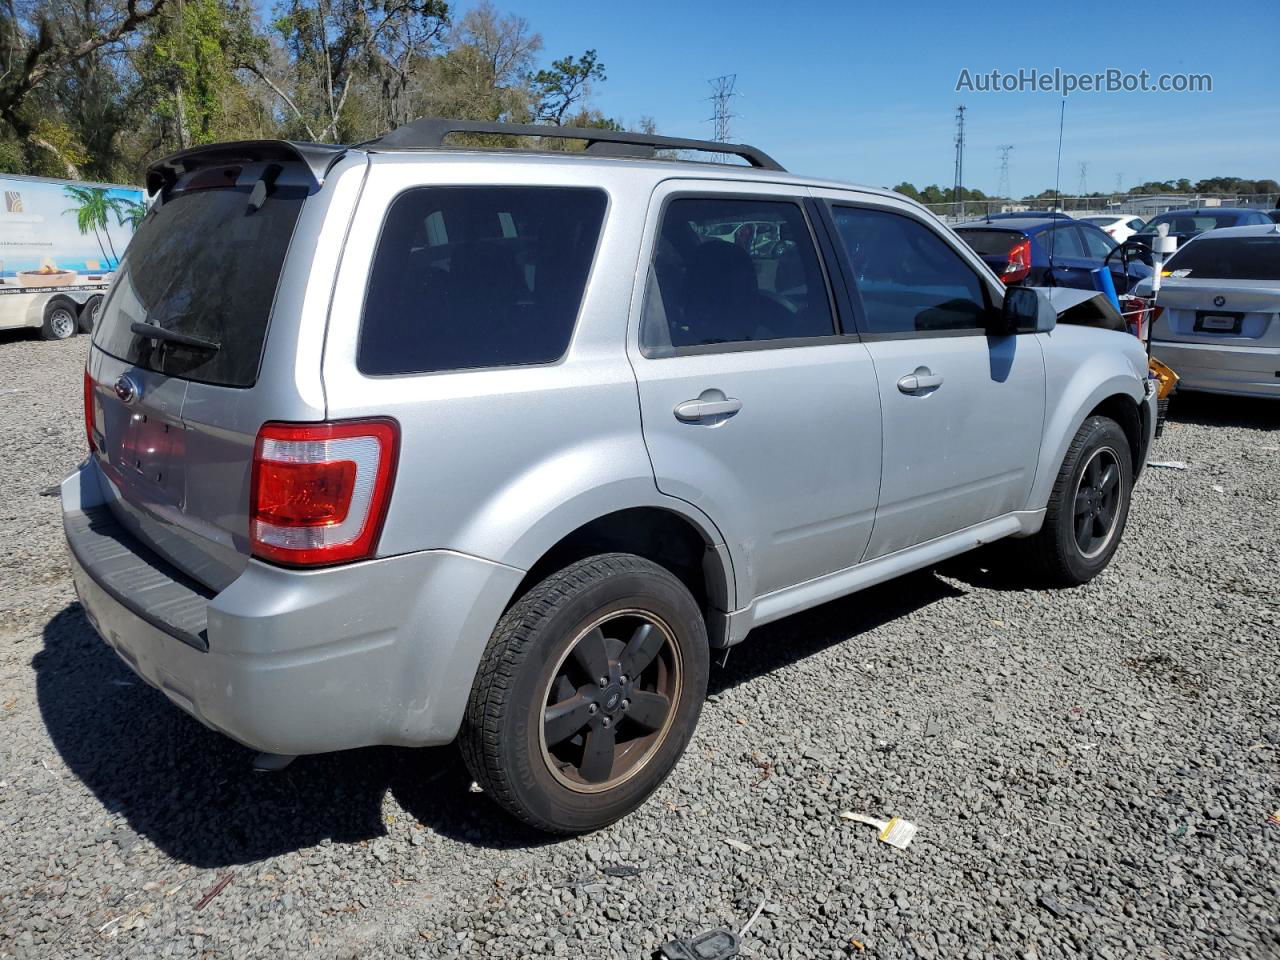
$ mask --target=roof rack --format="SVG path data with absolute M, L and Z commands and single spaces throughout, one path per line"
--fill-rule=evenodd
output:
M 358 145 L 397 148 L 447 149 L 445 141 L 449 135 L 459 133 L 485 134 L 578 140 L 587 141 L 587 153 L 596 155 L 651 158 L 660 150 L 678 150 L 737 156 L 756 168 L 784 172 L 783 167 L 766 153 L 749 145 L 659 136 L 594 128 L 578 128 L 536 124 L 520 124 L 425 117 L 401 126 L 375 139 Z

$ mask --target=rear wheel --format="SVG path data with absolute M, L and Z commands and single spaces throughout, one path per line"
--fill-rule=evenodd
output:
M 663 781 L 682 754 L 696 724 L 705 694 L 709 664 L 705 626 L 697 603 L 681 582 L 665 569 L 631 554 L 605 554 L 577 562 L 536 585 L 507 612 L 493 634 L 476 678 L 460 738 L 463 756 L 474 778 L 498 803 L 525 822 L 548 832 L 577 833 L 601 828 L 635 810 Z
M 1071 586 L 1088 582 L 1106 567 L 1117 549 L 1128 515 L 1132 485 L 1132 467 L 1127 436 L 1119 425 L 1108 417 L 1094 416 L 1084 422 L 1068 450 L 1051 495 L 1043 529 L 1026 544 L 1031 559 L 1045 579 L 1056 585 Z
M 78 320 L 80 332 L 91 334 L 96 323 L 98 312 L 103 301 L 103 295 L 96 295 L 89 298 L 84 305 L 80 308 Z
M 41 331 L 42 337 L 47 340 L 64 340 L 75 334 L 77 329 L 77 313 L 75 304 L 67 300 L 57 299 L 51 301 L 45 306 Z

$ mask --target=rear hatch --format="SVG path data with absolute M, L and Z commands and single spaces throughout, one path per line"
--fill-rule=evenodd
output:
M 1217 238 L 1205 235 L 1186 245 L 1167 264 L 1158 297 L 1159 312 L 1151 336 L 1159 341 L 1280 348 L 1280 235 L 1266 235 Z
M 318 186 L 306 164 L 260 160 L 253 154 L 227 163 L 225 151 L 179 164 L 135 234 L 100 313 L 89 365 L 88 402 L 92 402 L 95 456 L 109 485 L 111 510 L 123 525 L 163 557 L 213 590 L 225 588 L 243 569 L 249 558 L 249 490 L 256 433 L 265 419 L 287 419 L 298 412 L 293 378 L 273 383 L 263 370 L 264 349 L 290 249 L 305 202 Z M 296 338 L 284 337 L 284 349 Z

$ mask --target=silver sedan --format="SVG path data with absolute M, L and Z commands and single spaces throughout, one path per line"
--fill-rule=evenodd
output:
M 1186 243 L 1165 265 L 1151 336 L 1152 354 L 1180 375 L 1179 389 L 1236 395 L 1280 398 L 1280 224 L 1219 229 L 1205 233 Z M 1137 293 L 1149 295 L 1150 280 L 1144 280 Z

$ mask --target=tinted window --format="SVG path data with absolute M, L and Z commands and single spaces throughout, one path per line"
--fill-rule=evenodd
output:
M 1231 279 L 1280 280 L 1280 236 L 1217 238 L 1206 236 L 1187 243 L 1167 263 L 1164 269 L 1169 272 L 1186 270 L 1191 278 Z
M 975 229 L 958 229 L 957 233 L 974 251 L 983 256 L 1006 256 L 1013 247 L 1027 239 L 1026 235 L 1016 231 Z
M 981 328 L 986 308 L 986 292 L 978 276 L 960 256 L 933 231 L 912 218 L 880 210 L 840 207 L 833 210 L 838 233 L 851 265 L 857 289 L 863 304 L 868 333 L 900 333 Z
M 786 201 L 692 198 L 671 200 L 664 212 L 648 286 L 640 338 L 646 355 L 661 355 L 675 348 L 833 335 L 834 323 L 825 282 L 804 213 L 799 205 Z
M 1136 231 L 1142 230 L 1145 226 L 1145 221 L 1135 218 L 1128 221 L 1127 225 L 1129 229 Z
M 1155 217 L 1140 231 L 1145 234 L 1154 234 L 1159 225 L 1167 223 L 1171 233 L 1191 233 L 1202 232 L 1222 227 L 1266 221 L 1253 219 L 1258 215 L 1251 213 L 1240 214 L 1236 213 L 1214 213 L 1201 210 L 1193 211 L 1172 212 Z
M 1065 225 L 1045 231 L 1039 238 L 1042 247 L 1054 257 L 1077 258 L 1082 259 L 1087 256 L 1082 240 L 1075 226 Z
M 551 362 L 564 355 L 574 327 L 603 220 L 607 197 L 602 191 L 577 187 L 417 187 L 399 196 L 391 205 L 378 242 L 365 301 L 357 357 L 357 368 L 367 375 L 384 375 Z
M 1102 259 L 1106 257 L 1116 245 L 1100 230 L 1081 227 L 1080 232 L 1083 238 L 1088 257 Z
M 110 294 L 102 308 L 94 343 L 116 358 L 162 373 L 215 384 L 242 387 L 254 384 L 279 276 L 306 191 L 299 187 L 277 186 L 267 192 L 260 206 L 250 202 L 251 185 L 188 190 L 171 196 L 146 216 L 129 246 Z M 194 347 L 139 336 L 131 331 L 132 323 L 145 323 L 208 342 L 212 347 Z M 205 181 L 228 180 L 211 170 Z

